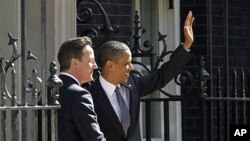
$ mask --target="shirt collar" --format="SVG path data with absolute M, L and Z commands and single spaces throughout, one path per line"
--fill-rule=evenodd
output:
M 102 86 L 107 95 L 112 96 L 113 95 L 116 88 L 116 85 L 112 84 L 106 80 L 104 79 L 106 78 L 104 78 L 100 75 L 99 79 Z M 119 84 L 118 86 L 120 86 Z
M 80 84 L 80 83 L 77 78 L 70 74 L 66 72 L 60 72 L 59 76 L 60 75 L 65 75 L 70 77 L 75 80 L 78 84 L 79 86 Z

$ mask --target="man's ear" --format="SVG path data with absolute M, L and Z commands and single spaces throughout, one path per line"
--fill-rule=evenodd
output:
M 77 66 L 78 62 L 77 59 L 72 58 L 71 61 L 71 66 L 73 67 Z
M 106 65 L 105 65 L 107 69 L 111 70 L 113 68 L 113 64 L 115 64 L 111 61 L 109 59 L 106 63 Z

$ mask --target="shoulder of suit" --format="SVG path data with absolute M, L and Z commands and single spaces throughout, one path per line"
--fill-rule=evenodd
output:
M 76 84 L 71 84 L 73 85 L 69 86 L 69 90 L 73 92 L 74 93 L 75 92 L 76 93 L 80 93 L 84 94 L 87 93 L 85 94 L 89 93 L 89 91 L 82 87 Z

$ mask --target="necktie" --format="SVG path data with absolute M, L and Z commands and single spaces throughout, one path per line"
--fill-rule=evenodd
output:
M 130 117 L 128 107 L 124 99 L 121 94 L 119 89 L 121 88 L 117 87 L 116 88 L 115 90 L 117 98 L 119 106 L 120 106 L 121 116 L 120 114 L 121 119 L 121 123 L 125 134 L 127 137 L 127 131 L 130 124 Z

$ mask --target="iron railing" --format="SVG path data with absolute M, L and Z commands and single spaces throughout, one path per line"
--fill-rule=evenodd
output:
M 36 141 L 40 140 L 45 141 L 57 141 L 57 109 L 61 107 L 57 101 L 59 94 L 59 87 L 62 86 L 62 81 L 57 77 L 56 72 L 57 70 L 55 62 L 51 62 L 49 70 L 51 74 L 47 81 L 47 93 L 41 91 L 46 91 L 41 88 L 42 83 L 44 83 L 38 75 L 36 69 L 34 68 L 31 75 L 27 75 L 27 78 L 25 78 L 25 82 L 28 86 L 25 86 L 25 90 L 22 94 L 17 90 L 19 85 L 21 84 L 17 84 L 17 75 L 15 65 L 18 59 L 24 56 L 27 61 L 31 59 L 36 60 L 36 57 L 29 50 L 28 53 L 19 54 L 17 48 L 17 40 L 10 34 L 8 34 L 9 38 L 9 45 L 11 45 L 13 50 L 11 57 L 7 60 L 5 65 L 3 64 L 4 58 L 0 58 L 0 74 L 1 78 L 0 97 L 0 141 L 8 141 L 6 140 L 15 141 Z M 42 94 L 46 94 L 47 99 L 47 103 L 43 104 L 41 100 Z M 10 76 L 11 80 L 6 80 L 8 74 Z M 20 72 L 23 74 L 27 72 Z M 48 121 L 44 123 L 44 121 Z M 7 72 L 12 71 L 9 73 Z
M 154 122 L 151 117 L 152 117 L 152 109 L 151 104 L 157 102 L 163 104 L 164 118 L 163 116 L 164 132 L 164 141 L 170 141 L 169 129 L 170 131 L 169 122 L 169 103 L 174 101 L 178 101 L 182 103 L 182 108 L 185 109 L 185 102 L 191 102 L 198 103 L 198 108 L 199 113 L 197 113 L 198 117 L 196 121 L 199 126 L 197 132 L 198 130 L 197 137 L 196 135 L 197 140 L 210 141 L 223 141 L 230 138 L 230 129 L 232 125 L 245 125 L 249 124 L 249 116 L 248 116 L 250 112 L 248 108 L 250 103 L 250 98 L 247 91 L 250 89 L 249 85 L 247 85 L 250 81 L 250 77 L 247 78 L 243 69 L 242 68 L 240 78 L 238 75 L 236 69 L 234 69 L 233 81 L 232 86 L 232 96 L 228 97 L 226 93 L 222 91 L 222 79 L 220 69 L 218 69 L 217 86 L 215 90 L 216 96 L 208 96 L 206 91 L 207 89 L 207 84 L 210 79 L 209 75 L 202 66 L 200 70 L 200 77 L 193 81 L 198 81 L 199 87 L 198 87 L 200 95 L 194 96 L 181 96 L 165 98 L 150 98 L 142 99 L 141 102 L 145 103 L 145 107 L 146 127 L 146 141 L 151 141 L 152 137 L 151 132 L 152 127 L 151 126 Z M 185 134 L 185 130 L 187 122 L 184 117 L 183 117 L 182 130 L 183 130 L 182 139 L 183 141 L 188 140 L 188 135 Z M 211 107 L 214 110 L 211 113 Z M 247 75 L 250 76 L 250 71 Z M 229 116 L 225 115 L 227 112 Z M 181 115 L 185 116 L 185 114 Z M 229 129 L 226 128 L 229 127 Z

